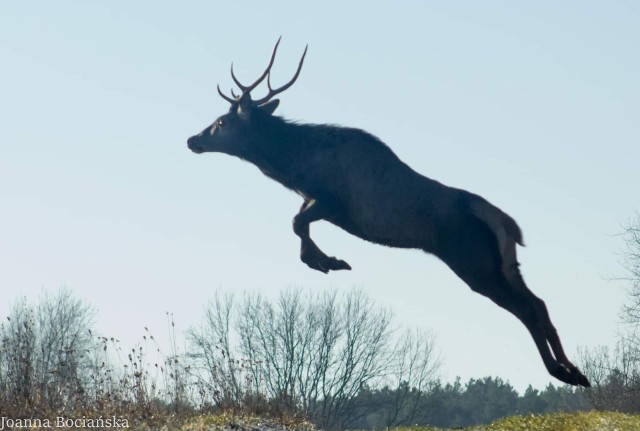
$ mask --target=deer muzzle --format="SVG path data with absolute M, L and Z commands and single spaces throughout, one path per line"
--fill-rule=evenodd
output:
M 199 134 L 191 137 L 187 140 L 188 148 L 193 152 L 197 154 L 203 153 L 204 149 L 202 145 L 200 143 L 199 145 L 200 138 Z

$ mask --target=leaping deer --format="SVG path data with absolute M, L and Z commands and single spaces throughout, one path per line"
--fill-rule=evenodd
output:
M 273 114 L 280 101 L 272 98 L 289 88 L 299 76 L 307 50 L 303 53 L 293 78 L 283 86 L 273 89 L 271 85 L 271 72 L 280 38 L 274 47 L 268 66 L 257 80 L 249 85 L 243 85 L 236 77 L 231 66 L 232 78 L 241 91 L 240 95 L 227 96 L 218 88 L 219 95 L 231 104 L 229 112 L 221 116 L 199 134 L 188 139 L 188 148 L 195 153 L 220 152 L 235 156 L 254 164 L 266 175 L 299 194 L 305 202 L 293 220 L 293 230 L 301 239 L 301 260 L 311 268 L 326 273 L 332 270 L 352 269 L 345 261 L 326 255 L 310 238 L 309 227 L 312 222 L 325 220 L 364 240 L 392 247 L 421 249 L 440 258 L 473 290 L 485 296 L 517 317 L 528 329 L 550 374 L 565 383 L 590 387 L 589 381 L 566 356 L 557 332 L 550 319 L 545 303 L 528 289 L 521 275 L 516 255 L 516 244 L 523 245 L 521 230 L 511 217 L 478 195 L 445 185 L 419 174 L 398 158 L 391 149 L 376 137 L 362 130 L 337 126 L 293 123 Z M 268 95 L 253 101 L 251 92 L 267 78 Z

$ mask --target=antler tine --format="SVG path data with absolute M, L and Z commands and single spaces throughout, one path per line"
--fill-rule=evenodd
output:
M 307 52 L 308 46 L 307 45 L 300 60 L 298 67 L 294 76 L 289 82 L 282 86 L 274 90 L 271 88 L 270 79 L 270 71 L 268 75 L 267 81 L 269 92 L 264 98 L 254 101 L 254 104 L 259 105 L 267 102 L 273 97 L 278 94 L 284 91 L 293 85 L 297 79 L 299 75 Z
M 233 67 L 233 63 L 231 63 L 231 75 L 234 81 L 239 88 L 244 93 L 248 87 L 245 86 L 239 82 L 234 73 Z
M 217 87 L 217 90 L 221 97 L 225 99 L 227 101 L 231 103 L 235 103 L 236 101 L 236 100 L 229 97 L 224 94 L 221 90 L 219 84 Z
M 235 75 L 233 69 L 233 62 L 231 65 L 231 74 L 233 79 L 236 84 L 243 92 L 243 96 L 248 93 L 260 84 L 264 79 L 270 72 L 272 66 L 273 66 L 277 50 L 282 36 L 280 36 L 274 47 L 269 64 L 261 76 L 252 84 L 248 86 L 241 84 Z

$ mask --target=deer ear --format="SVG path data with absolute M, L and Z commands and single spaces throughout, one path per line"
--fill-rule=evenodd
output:
M 273 114 L 275 110 L 278 106 L 280 102 L 279 99 L 275 99 L 268 102 L 259 106 L 259 108 L 269 115 L 273 115 Z

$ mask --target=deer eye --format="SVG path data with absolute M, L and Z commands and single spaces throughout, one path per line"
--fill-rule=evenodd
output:
M 219 127 L 219 128 L 223 127 L 224 123 L 222 119 L 219 119 L 216 123 L 217 127 Z

